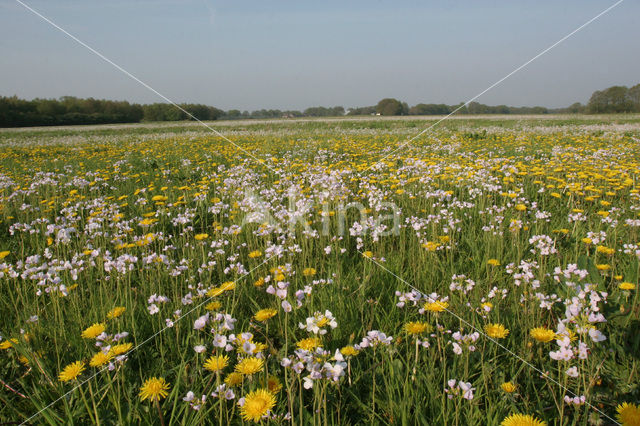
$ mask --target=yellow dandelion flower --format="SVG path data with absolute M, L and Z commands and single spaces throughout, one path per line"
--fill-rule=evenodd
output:
M 306 338 L 296 343 L 296 346 L 301 349 L 309 351 L 313 351 L 314 349 L 322 345 L 320 338 L 316 337 L 309 337 L 311 338 Z
M 276 405 L 276 400 L 274 395 L 266 389 L 258 389 L 252 392 L 251 392 L 245 396 L 244 404 L 240 409 L 240 414 L 245 421 L 249 421 L 260 422 L 262 417 L 269 413 L 269 411 Z
M 96 323 L 85 329 L 82 333 L 82 337 L 88 339 L 94 339 L 105 331 L 106 327 L 104 323 Z
M 617 414 L 617 418 L 620 423 L 624 426 L 640 426 L 640 408 L 636 404 L 624 402 L 616 407 Z
M 519 211 L 526 211 L 527 208 L 526 205 L 522 204 L 517 204 L 515 207 L 516 210 Z
M 0 254 L 0 260 L 3 259 L 8 256 L 11 252 L 9 251 L 1 251 Z
M 11 339 L 0 342 L 0 350 L 5 350 L 10 348 L 14 346 L 13 345 L 18 343 L 18 341 L 15 337 Z
M 146 218 L 142 220 L 139 223 L 140 226 L 149 226 L 153 224 L 158 221 L 157 219 L 153 218 Z
M 611 269 L 611 266 L 607 264 L 596 264 L 596 268 L 600 271 L 606 271 Z
M 434 302 L 429 302 L 425 303 L 424 308 L 426 310 L 431 312 L 438 313 L 445 311 L 449 307 L 449 303 L 445 301 L 436 301 Z
M 204 364 L 204 368 L 209 371 L 216 373 L 224 369 L 228 365 L 229 357 L 226 355 L 219 355 L 217 356 L 212 356 L 206 360 Z
M 509 330 L 504 327 L 504 325 L 496 323 L 493 323 L 485 325 L 484 329 L 488 336 L 492 338 L 505 338 L 509 334 Z
M 230 387 L 234 387 L 239 385 L 242 383 L 243 379 L 243 375 L 241 373 L 235 372 L 231 372 L 233 373 L 228 374 L 224 381 L 225 384 Z
M 368 258 L 372 258 L 373 256 L 373 252 L 371 251 L 364 251 L 366 252 L 362 253 L 364 257 Z
M 490 259 L 487 261 L 487 265 L 494 266 L 500 266 L 500 261 L 497 259 Z
M 214 287 L 207 291 L 206 295 L 211 298 L 214 297 L 216 297 L 223 293 L 224 291 L 225 290 L 220 287 Z
M 209 303 L 205 306 L 205 308 L 206 310 L 213 311 L 220 309 L 222 307 L 222 303 L 219 301 L 214 301 Z
M 102 366 L 109 362 L 113 357 L 113 355 L 110 350 L 109 352 L 105 354 L 104 352 L 99 352 L 94 355 L 89 362 L 89 365 L 93 367 L 97 367 Z
M 430 325 L 424 322 L 418 321 L 420 322 L 409 322 L 404 325 L 404 330 L 407 334 L 414 335 L 419 335 L 426 332 L 430 331 L 431 328 Z
M 622 290 L 634 290 L 636 286 L 635 285 L 635 284 L 628 282 L 623 282 L 618 285 L 618 287 Z
M 268 378 L 267 383 L 267 387 L 270 392 L 275 395 L 283 388 L 281 381 L 275 376 L 271 375 Z
M 264 362 L 262 359 L 254 357 L 249 357 L 241 360 L 235 367 L 235 371 L 241 374 L 246 375 L 252 375 L 259 372 L 263 369 Z
M 511 393 L 515 392 L 516 388 L 516 385 L 511 382 L 505 382 L 501 384 L 501 386 L 502 390 L 507 393 Z
M 85 369 L 83 361 L 77 361 L 73 363 L 66 366 L 60 373 L 58 377 L 59 381 L 64 382 L 75 380 Z
M 608 255 L 612 255 L 615 254 L 615 249 L 600 245 L 599 245 L 597 246 L 596 247 L 596 252 L 601 253 Z
M 303 275 L 308 277 L 309 276 L 314 276 L 316 273 L 316 269 L 314 268 L 308 267 L 303 270 Z
M 425 242 L 427 243 L 422 244 L 422 247 L 431 252 L 435 252 L 440 246 L 438 243 L 430 241 Z
M 254 250 L 256 251 L 252 251 L 248 254 L 249 258 L 256 258 L 262 256 L 262 252 L 259 250 Z
M 537 341 L 545 343 L 554 340 L 556 337 L 556 333 L 552 330 L 542 327 L 537 327 L 530 330 L 530 336 Z
M 194 238 L 199 241 L 207 239 L 210 236 L 206 233 L 199 233 L 201 234 L 196 234 Z
M 219 287 L 224 291 L 230 291 L 235 289 L 236 287 L 236 283 L 232 281 L 227 281 L 229 282 L 225 282 Z
M 133 346 L 132 343 L 121 343 L 123 344 L 118 344 L 111 347 L 110 352 L 111 353 L 115 356 L 121 355 L 125 353 L 130 350 Z
M 165 398 L 168 394 L 168 390 L 170 386 L 165 380 L 164 378 L 159 378 L 153 377 L 146 380 L 141 387 L 139 395 L 142 402 L 147 399 L 153 402 Z
M 262 322 L 264 322 L 273 317 L 278 313 L 275 309 L 267 308 L 266 309 L 262 309 L 257 312 L 256 313 L 253 318 L 257 321 Z
M 264 278 L 260 278 L 254 282 L 253 285 L 256 287 L 260 287 L 264 286 L 265 282 L 265 280 Z
M 348 345 L 350 346 L 346 346 L 340 349 L 341 354 L 345 356 L 354 356 L 358 354 L 359 352 L 354 346 Z
M 517 414 L 512 414 L 506 418 L 502 421 L 501 426 L 545 426 L 546 422 L 539 420 L 531 415 Z
M 126 308 L 124 307 L 116 307 L 107 313 L 107 318 L 110 319 L 114 319 L 121 316 L 126 310 Z

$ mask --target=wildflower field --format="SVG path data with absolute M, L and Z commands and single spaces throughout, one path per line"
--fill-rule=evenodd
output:
M 217 127 L 233 144 L 196 126 L 125 126 L 0 132 L 0 421 L 33 424 L 266 424 L 583 425 L 640 424 L 640 311 L 638 293 L 640 266 L 640 116 L 540 119 L 450 119 L 405 145 L 406 141 L 433 123 L 419 120 L 367 120 L 240 122 Z

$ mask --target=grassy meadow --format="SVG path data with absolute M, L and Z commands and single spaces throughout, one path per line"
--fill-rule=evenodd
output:
M 133 424 L 476 425 L 640 425 L 640 310 L 638 292 L 640 269 L 640 115 L 594 116 L 457 118 L 445 121 L 404 147 L 406 141 L 436 121 L 419 119 L 295 120 L 213 123 L 234 145 L 193 124 L 0 130 L 0 422 L 35 424 Z

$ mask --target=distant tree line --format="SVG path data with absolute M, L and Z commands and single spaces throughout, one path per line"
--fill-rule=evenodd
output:
M 251 112 L 247 111 L 242 111 L 235 109 L 230 110 L 224 113 L 220 118 L 229 120 L 242 119 L 286 118 L 311 117 L 333 117 L 345 115 L 345 110 L 343 106 L 327 107 L 319 106 L 307 108 L 303 111 L 293 110 L 263 109 Z
M 37 126 L 87 124 L 138 122 L 142 119 L 144 113 L 140 105 L 131 104 L 125 101 L 114 101 L 96 100 L 92 98 L 86 99 L 81 99 L 73 97 L 63 97 L 58 100 L 48 99 L 36 99 L 29 101 L 20 99 L 15 97 L 0 97 L 0 127 Z
M 121 123 L 134 123 L 142 121 L 175 121 L 193 119 L 188 114 L 172 105 L 160 103 L 141 105 L 122 101 L 100 100 L 91 98 L 83 99 L 68 96 L 57 99 L 44 99 L 24 100 L 15 97 L 0 97 L 0 127 L 67 125 Z M 198 104 L 180 104 L 181 107 L 199 120 L 217 120 L 225 111 L 209 106 Z
M 587 112 L 592 113 L 613 113 L 636 112 L 640 112 L 640 83 L 630 88 L 623 86 L 613 86 L 601 91 L 597 91 L 593 93 L 586 108 Z
M 180 104 L 182 110 L 170 104 L 162 103 L 146 104 L 142 105 L 123 101 L 100 100 L 91 98 L 85 99 L 67 96 L 56 99 L 41 99 L 25 100 L 15 97 L 0 97 L 0 127 L 9 127 L 63 125 L 149 122 L 164 121 L 199 120 L 285 118 L 372 115 L 394 116 L 405 115 L 447 115 L 452 113 L 461 114 L 503 114 L 614 113 L 640 112 L 640 83 L 630 88 L 623 86 L 614 86 L 593 93 L 587 105 L 575 103 L 565 108 L 551 109 L 539 106 L 531 107 L 513 107 L 505 105 L 491 106 L 475 102 L 453 105 L 420 103 L 411 107 L 405 102 L 392 98 L 381 99 L 377 105 L 353 108 L 346 111 L 343 106 L 326 107 L 320 106 L 307 108 L 303 111 L 271 109 L 263 109 L 250 112 L 233 109 L 227 111 L 201 104 Z
M 412 107 L 408 107 L 407 103 L 391 98 L 387 98 L 380 101 L 377 105 L 365 107 L 355 108 L 348 111 L 347 115 L 381 115 L 385 116 L 408 115 L 447 115 L 455 112 L 457 114 L 544 114 L 565 112 L 564 109 L 550 109 L 538 106 L 534 107 L 512 107 L 504 105 L 492 106 L 486 105 L 476 102 L 472 102 L 467 105 L 461 104 L 454 105 L 440 104 L 430 104 L 420 103 Z
M 491 106 L 476 102 L 472 102 L 467 105 L 462 104 L 454 105 L 421 103 L 409 108 L 407 104 L 396 99 L 390 98 L 383 99 L 373 106 L 354 108 L 348 111 L 347 115 L 447 115 L 452 113 L 461 114 L 522 114 L 597 113 L 623 113 L 640 112 L 640 83 L 630 88 L 623 86 L 613 86 L 601 91 L 597 91 L 593 93 L 587 105 L 583 105 L 578 102 L 573 104 L 568 107 L 552 109 L 540 106 L 528 107 L 514 107 L 505 105 Z

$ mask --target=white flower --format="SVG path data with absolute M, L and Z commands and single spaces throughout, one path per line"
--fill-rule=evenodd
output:
M 462 353 L 462 349 L 460 345 L 458 343 L 454 342 L 453 343 L 453 352 L 457 355 L 461 355 Z
M 566 395 L 565 394 L 564 401 L 569 405 L 582 405 L 585 403 L 586 399 L 585 395 L 580 396 L 576 396 L 572 398 L 570 396 Z
M 560 361 L 560 360 L 567 361 L 571 360 L 574 356 L 574 354 L 571 348 L 562 345 L 558 351 L 551 351 L 549 354 L 552 359 Z
M 475 391 L 475 388 L 471 387 L 471 383 L 466 383 L 461 381 L 458 385 L 459 387 L 463 392 L 463 398 L 467 399 L 468 400 L 472 400 L 474 396 L 473 392 Z
M 257 347 L 255 344 L 250 341 L 245 341 L 242 346 L 242 351 L 245 353 L 249 354 L 253 354 Z
M 590 328 L 589 331 L 589 335 L 594 342 L 599 342 L 603 341 L 607 339 L 605 335 L 598 330 L 594 328 Z
M 313 380 L 310 375 L 306 376 L 305 376 L 303 380 L 303 387 L 306 389 L 311 389 L 313 386 Z
M 332 380 L 337 382 L 341 376 L 342 376 L 346 373 L 344 371 L 347 366 L 347 364 L 343 362 L 336 362 L 335 364 L 325 363 L 323 367 L 327 375 L 327 377 L 332 379 Z
M 577 367 L 573 366 L 575 367 L 569 367 L 571 368 L 567 369 L 565 373 L 569 376 L 574 378 L 579 376 L 579 373 Z
M 195 320 L 193 328 L 196 330 L 199 330 L 204 328 L 209 318 L 209 314 L 208 313 L 204 315 Z
M 213 346 L 215 347 L 222 348 L 226 346 L 227 344 L 227 337 L 224 335 L 219 335 L 219 334 L 215 336 L 213 340 Z

